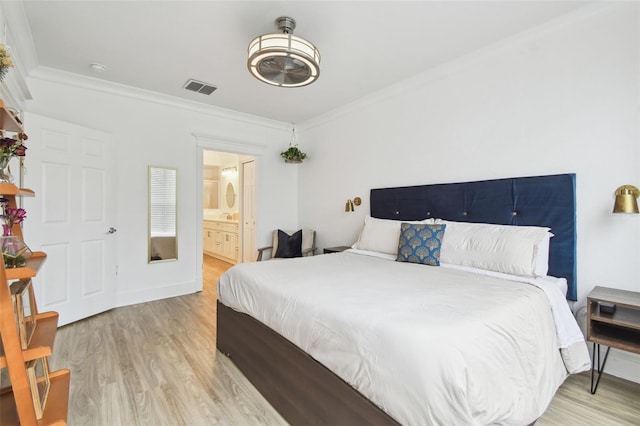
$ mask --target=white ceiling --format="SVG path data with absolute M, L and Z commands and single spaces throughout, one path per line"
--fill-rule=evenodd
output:
M 299 123 L 354 101 L 359 98 L 485 46 L 585 6 L 588 2 L 576 1 L 210 1 L 45 1 L 23 0 L 23 6 L 35 46 L 39 65 L 76 73 L 285 122 Z M 260 34 L 277 32 L 274 22 L 278 16 L 291 16 L 298 22 L 295 34 L 313 42 L 321 52 L 320 79 L 310 86 L 290 89 L 273 87 L 260 82 L 249 74 L 246 67 L 246 49 L 249 42 Z M 190 77 L 219 87 L 211 96 L 186 91 L 181 88 Z M 101 75 L 92 74 L 88 65 L 93 62 L 103 63 L 108 69 Z

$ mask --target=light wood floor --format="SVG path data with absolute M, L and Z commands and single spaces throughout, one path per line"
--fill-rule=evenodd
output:
M 219 275 L 231 265 L 205 256 L 205 289 L 200 293 L 116 309 L 61 328 L 56 338 L 54 354 L 49 358 L 53 369 L 67 367 L 71 369 L 69 425 L 131 426 L 138 425 L 287 425 L 284 421 L 227 358 L 215 351 L 215 284 Z M 640 385 L 604 375 L 596 395 L 589 394 L 589 375 L 584 373 L 569 378 L 559 390 L 547 411 L 535 425 L 640 425 Z

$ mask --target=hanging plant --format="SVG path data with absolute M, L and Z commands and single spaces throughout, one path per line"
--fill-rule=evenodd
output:
M 280 153 L 281 157 L 283 157 L 287 163 L 300 163 L 308 156 L 298 148 L 297 145 L 289 146 L 287 150 Z

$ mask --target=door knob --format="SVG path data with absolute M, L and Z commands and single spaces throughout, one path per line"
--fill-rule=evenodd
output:
M 117 229 L 113 227 L 110 227 L 107 232 L 107 234 L 113 234 L 118 231 L 117 230 Z

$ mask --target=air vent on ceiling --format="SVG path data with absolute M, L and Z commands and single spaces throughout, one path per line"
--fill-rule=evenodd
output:
M 218 88 L 213 85 L 195 80 L 190 78 L 183 87 L 184 89 L 207 95 L 210 95 Z

